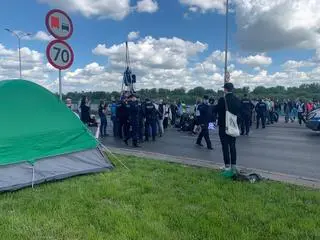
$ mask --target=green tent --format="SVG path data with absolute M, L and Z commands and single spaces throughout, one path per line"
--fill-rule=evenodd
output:
M 13 190 L 47 181 L 60 179 L 76 175 L 97 172 L 112 168 L 112 165 L 104 157 L 98 149 L 98 143 L 85 126 L 73 112 L 64 105 L 54 94 L 42 87 L 32 82 L 23 80 L 6 80 L 0 82 L 0 109 L 1 113 L 0 124 L 0 191 Z

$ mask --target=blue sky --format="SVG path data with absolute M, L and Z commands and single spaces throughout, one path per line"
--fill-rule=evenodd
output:
M 101 87 L 113 89 L 121 77 L 117 72 L 119 68 L 116 61 L 121 62 L 121 44 L 126 41 L 130 32 L 139 32 L 139 37 L 132 40 L 133 46 L 133 58 L 137 57 L 138 61 L 132 65 L 137 67 L 142 83 L 141 87 L 158 87 L 163 85 L 163 78 L 157 73 L 151 73 L 162 69 L 172 81 L 180 81 L 176 84 L 168 84 L 169 88 L 184 86 L 189 89 L 197 84 L 214 88 L 221 83 L 223 77 L 222 62 L 215 58 L 206 59 L 215 51 L 220 54 L 224 52 L 225 20 L 223 13 L 223 0 L 140 0 L 144 5 L 154 8 L 136 8 L 138 1 L 122 0 L 117 0 L 118 5 L 112 0 L 78 0 L 78 6 L 74 4 L 75 0 L 58 1 L 48 0 L 6 0 L 4 6 L 0 10 L 0 20 L 3 27 L 35 34 L 40 31 L 47 32 L 44 21 L 46 13 L 51 9 L 57 7 L 68 12 L 73 21 L 74 27 L 74 34 L 68 41 L 75 51 L 75 61 L 73 65 L 65 74 L 66 89 L 75 90 L 81 88 L 94 90 Z M 309 26 L 319 19 L 309 20 L 312 16 L 309 11 L 315 11 L 320 8 L 319 3 L 314 3 L 310 0 L 297 0 L 305 3 L 309 2 L 308 9 L 293 9 L 283 1 L 270 0 L 268 5 L 262 6 L 267 1 L 237 0 L 231 1 L 230 28 L 230 50 L 231 54 L 230 69 L 232 80 L 242 86 L 248 86 L 280 84 L 288 86 L 317 81 L 312 74 L 317 70 L 317 57 L 318 43 L 315 39 L 317 33 Z M 22 45 L 29 50 L 37 52 L 40 56 L 36 60 L 39 67 L 36 71 L 31 63 L 29 71 L 25 69 L 27 76 L 51 89 L 56 87 L 56 78 L 54 70 L 41 68 L 47 63 L 44 54 L 48 40 L 32 37 L 23 41 Z M 0 33 L 0 43 L 4 50 L 10 50 L 15 51 L 17 47 L 17 40 L 3 29 Z M 194 44 L 197 49 L 195 54 L 184 53 L 183 47 L 175 50 L 171 45 L 175 38 Z M 165 59 L 158 47 L 160 37 L 166 39 L 162 46 L 168 46 L 168 55 L 173 54 L 174 58 L 181 60 L 181 64 L 170 68 L 170 59 Z M 139 57 L 139 51 L 145 47 L 147 35 L 153 38 L 149 42 L 154 49 L 154 55 L 158 54 L 156 62 L 149 63 L 148 54 Z M 216 65 L 214 72 L 199 73 L 197 83 L 192 83 L 191 76 L 195 77 L 196 68 L 198 64 L 205 66 Z M 130 10 L 127 14 L 116 19 L 111 13 L 118 7 L 120 12 Z M 3 70 L 0 74 L 0 78 L 15 78 L 11 74 L 17 73 Z M 12 56 L 0 53 L 3 62 L 7 61 L 14 61 Z M 111 86 L 106 82 L 99 84 L 100 79 L 98 75 L 110 78 Z M 100 44 L 105 44 L 103 51 L 92 51 Z M 275 15 L 278 8 L 283 8 L 283 16 Z M 287 28 L 298 15 L 301 19 L 288 28 Z M 290 74 L 283 66 L 287 61 L 290 69 Z M 196 42 L 203 43 L 207 47 L 196 46 Z M 304 31 L 306 37 L 299 36 L 299 32 Z M 39 72 L 40 67 L 43 72 L 43 78 Z M 112 10 L 107 6 L 115 4 Z M 84 78 L 78 82 L 76 78 Z M 151 81 L 159 81 L 158 85 Z M 110 47 L 114 45 L 113 52 Z M 91 66 L 85 71 L 87 65 Z M 99 5 L 94 7 L 94 2 Z M 5 69 L 5 65 L 0 68 Z M 33 71 L 37 72 L 34 76 Z M 295 83 L 291 82 L 296 79 Z

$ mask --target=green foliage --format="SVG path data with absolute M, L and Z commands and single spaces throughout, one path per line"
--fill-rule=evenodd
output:
M 263 86 L 259 86 L 254 89 L 250 92 L 249 87 L 245 87 L 237 89 L 235 89 L 235 94 L 241 97 L 245 94 L 249 94 L 252 98 L 262 98 L 267 97 L 276 99 L 280 100 L 289 99 L 295 100 L 294 99 L 300 98 L 308 100 L 314 100 L 312 99 L 320 100 L 320 84 L 304 84 L 299 87 L 292 87 L 286 88 L 282 86 L 279 86 L 267 88 Z M 179 100 L 183 101 L 188 104 L 194 104 L 197 98 L 201 98 L 205 95 L 216 98 L 223 95 L 222 88 L 216 92 L 211 89 L 205 89 L 202 87 L 197 87 L 186 92 L 185 88 L 180 88 L 172 90 L 162 88 L 158 89 L 141 89 L 136 93 L 143 99 L 147 98 L 156 99 L 163 99 L 171 102 L 175 100 Z M 120 94 L 117 92 L 111 92 L 113 93 L 104 92 L 98 91 L 100 92 L 88 92 L 84 93 L 74 92 L 68 93 L 65 97 L 69 97 L 75 101 L 79 100 L 82 94 L 84 94 L 90 98 L 93 102 L 97 103 L 100 99 L 104 99 L 110 101 L 112 96 L 119 100 Z
M 88 176 L 74 178 L 59 182 L 46 184 L 12 193 L 8 193 L 0 195 L 0 223 L 1 239 L 10 240 L 45 239 L 92 240 L 148 240 L 153 239 L 172 240 L 253 239 L 265 240 L 302 239 L 320 239 L 320 195 L 319 191 L 267 181 L 255 184 L 236 182 L 222 178 L 217 172 L 207 169 L 197 168 L 132 157 L 125 158 L 120 156 L 131 170 L 128 171 L 119 166 L 114 171 Z

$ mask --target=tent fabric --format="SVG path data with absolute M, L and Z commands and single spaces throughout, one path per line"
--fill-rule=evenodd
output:
M 45 182 L 58 180 L 78 175 L 101 172 L 113 168 L 112 164 L 106 161 L 103 155 L 99 151 L 98 149 L 89 150 L 48 158 L 38 161 L 33 165 L 26 162 L 4 166 L 0 166 L 0 192 L 7 191 L 12 191 L 33 185 Z
M 87 129 L 72 111 L 65 106 L 56 96 L 46 89 L 32 82 L 23 80 L 6 80 L 0 82 L 0 109 L 1 113 L 0 124 L 0 166 L 9 164 L 25 162 L 33 163 L 43 158 L 51 157 L 69 153 L 91 149 L 96 147 L 98 143 L 91 135 Z
M 1 113 L 0 124 L 0 192 L 15 190 L 32 185 L 48 181 L 57 180 L 77 175 L 104 171 L 113 167 L 111 163 L 103 156 L 98 147 L 99 143 L 87 128 L 73 112 L 62 102 L 56 96 L 46 89 L 32 82 L 18 79 L 19 80 L 10 80 L 0 81 L 0 109 Z

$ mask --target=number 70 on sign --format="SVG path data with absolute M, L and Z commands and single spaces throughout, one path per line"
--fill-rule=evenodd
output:
M 72 48 L 65 42 L 61 40 L 54 40 L 48 44 L 46 51 L 47 58 L 50 64 L 54 67 L 60 70 L 64 70 L 69 68 L 72 64 L 74 59 L 74 54 Z

